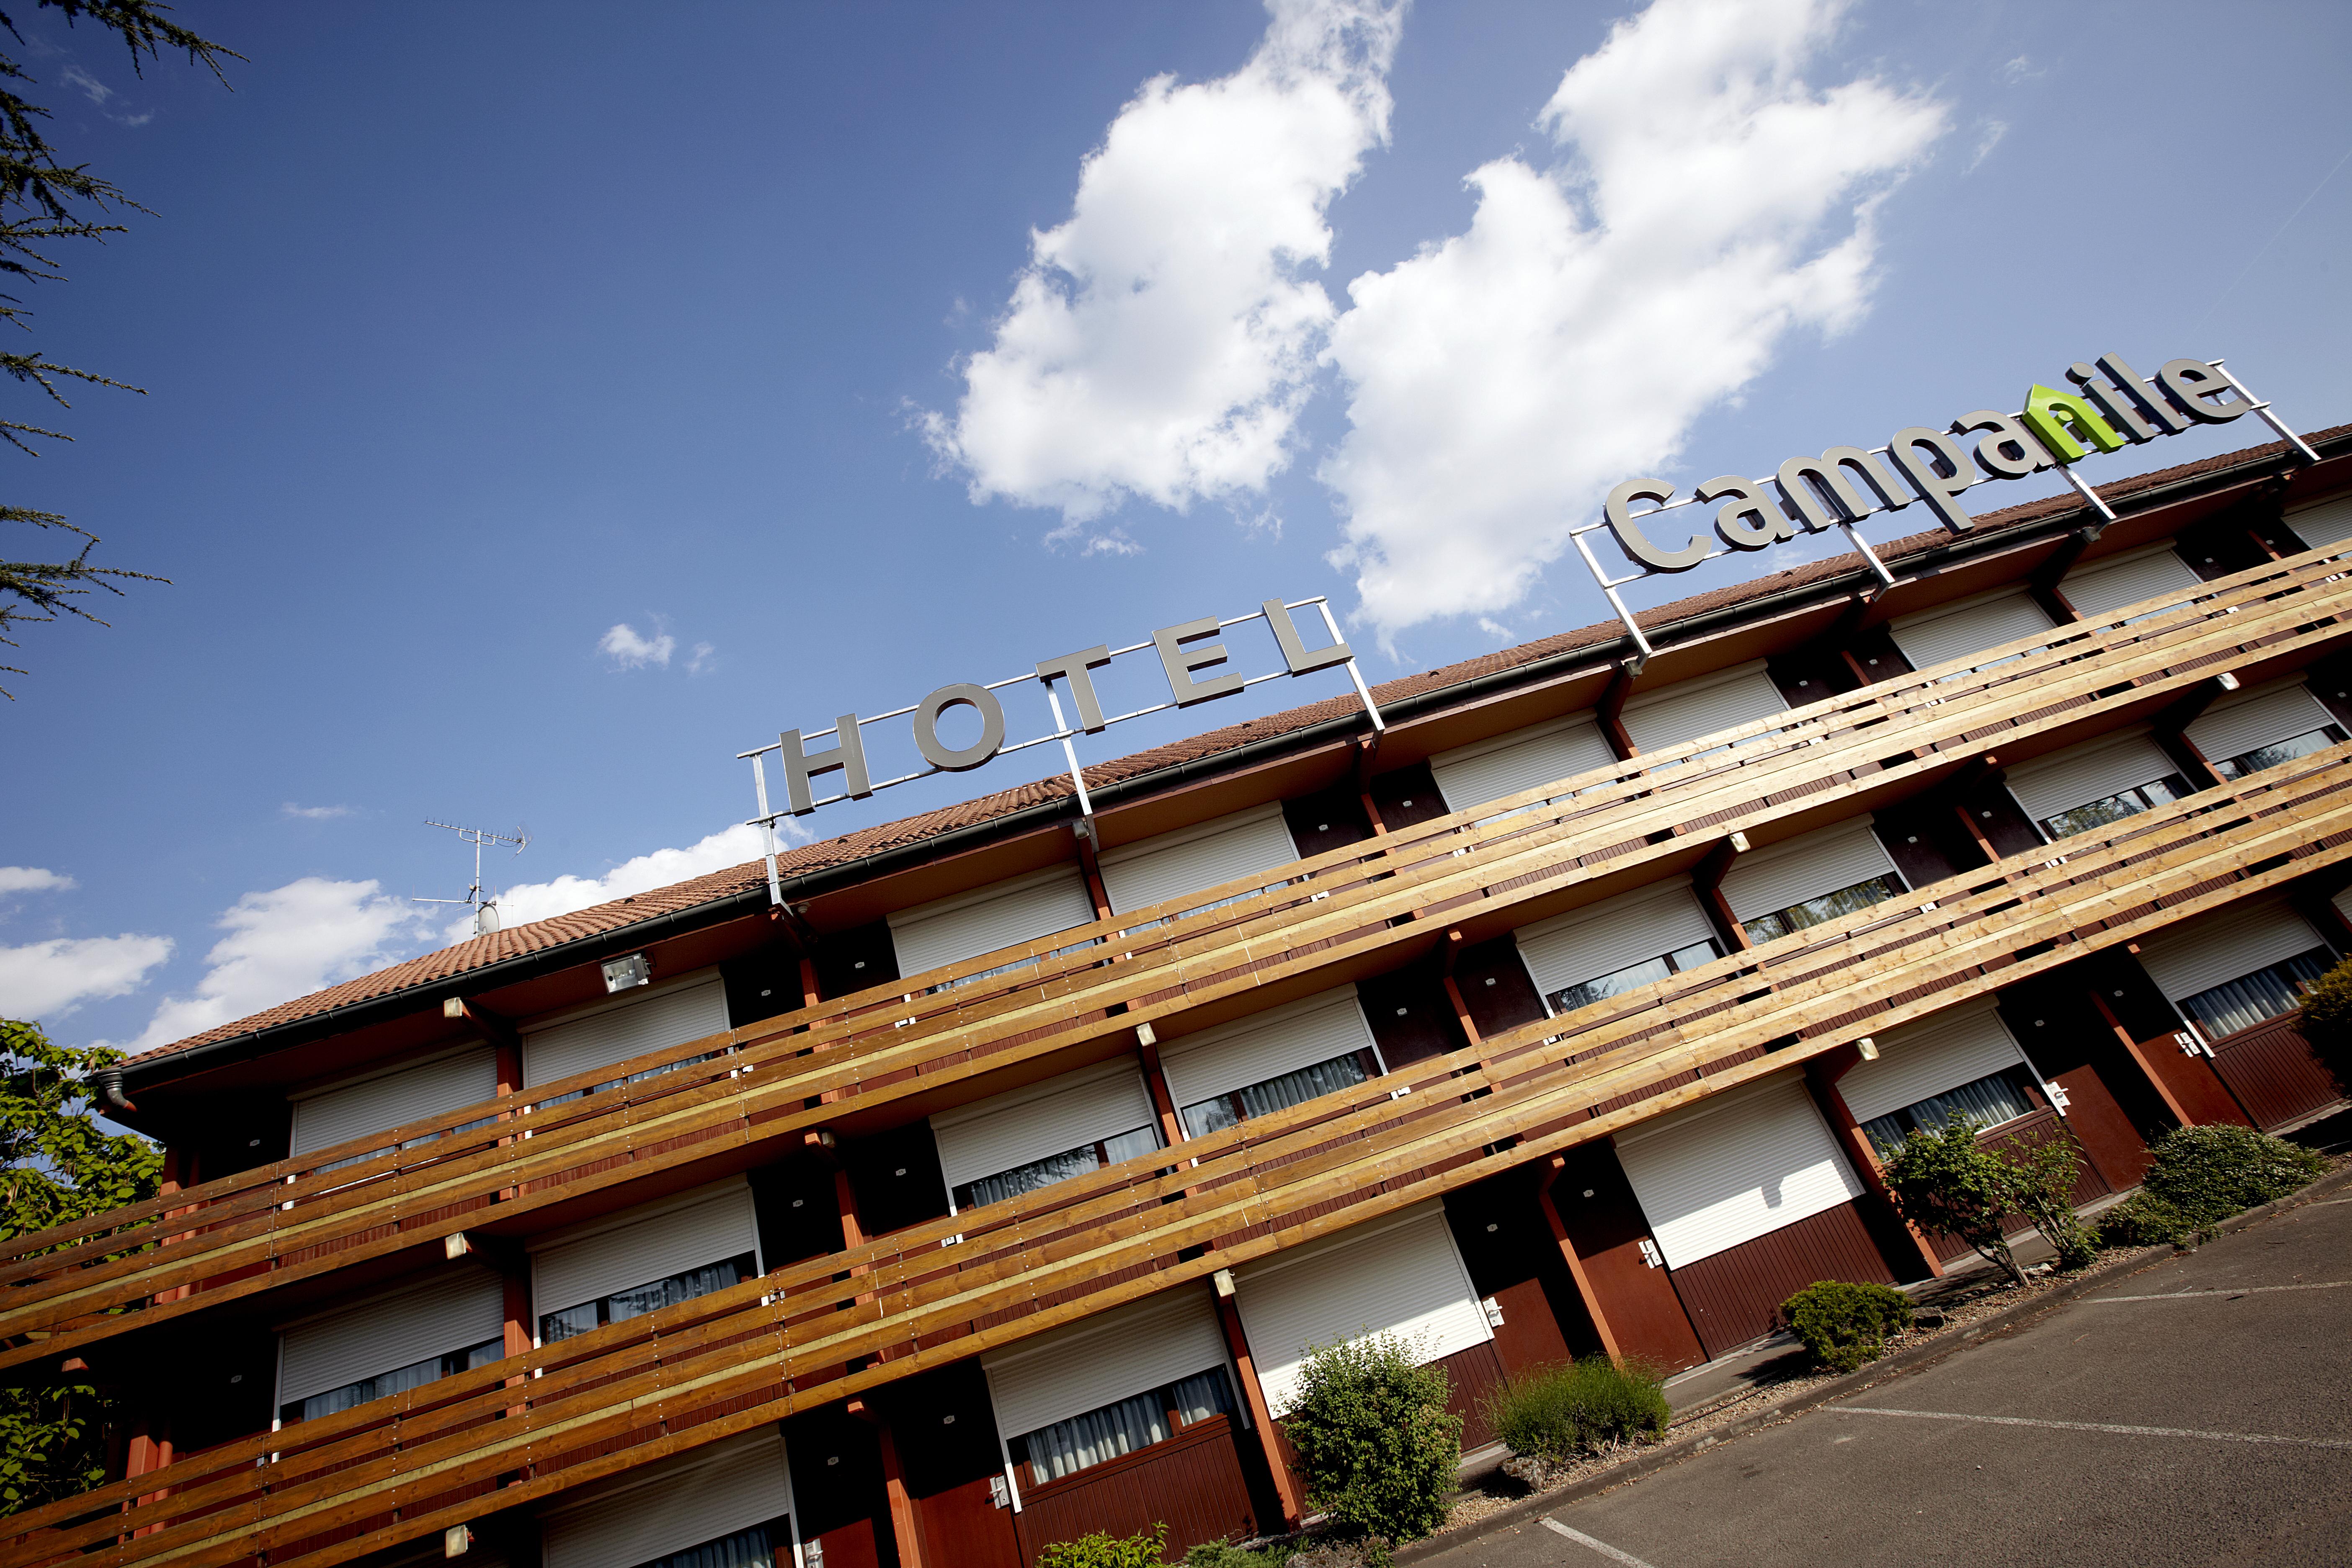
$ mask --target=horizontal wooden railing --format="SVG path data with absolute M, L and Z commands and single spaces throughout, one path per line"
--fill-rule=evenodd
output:
M 975 1353 L 1369 1220 L 2067 963 L 2352 858 L 2352 746 L 2340 746 L 2029 855 L 1960 875 L 1924 897 L 1892 901 L 1328 1096 L 996 1205 L 968 1212 L 343 1413 L 236 1442 L 9 1521 L 14 1562 L 206 1566 L 255 1560 L 319 1568 L 540 1498 Z
M 1434 917 L 1506 919 L 1513 906 L 1602 874 L 1674 865 L 1718 836 L 1848 800 L 1867 789 L 1917 787 L 1968 757 L 2171 695 L 2253 660 L 2310 658 L 2346 635 L 2352 583 L 2335 580 L 2335 563 L 2307 554 L 1985 651 L 1975 672 L 1910 675 L 1297 863 L 1287 886 L 1187 919 L 1146 924 L 1252 887 L 1240 882 L 572 1078 L 0 1246 L 0 1368 L 19 1364 L 489 1223 L 505 1224 L 586 1191 L 747 1149 L 781 1149 L 807 1130 L 854 1111 L 1370 956 L 1427 943 Z M 1035 965 L 967 986 L 929 989 L 1034 953 Z M 574 1093 L 663 1067 L 676 1068 L 600 1092 Z

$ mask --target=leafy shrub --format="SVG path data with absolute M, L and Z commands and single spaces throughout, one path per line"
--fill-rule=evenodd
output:
M 1164 1521 L 1128 1538 L 1115 1538 L 1097 1531 L 1072 1542 L 1047 1544 L 1039 1554 L 1038 1568 L 1160 1568 L 1168 1526 Z
M 1444 1409 L 1450 1385 L 1443 1371 L 1416 1364 L 1417 1357 L 1409 1342 L 1383 1334 L 1315 1350 L 1301 1369 L 1298 1394 L 1284 1426 L 1299 1459 L 1309 1501 L 1349 1534 L 1406 1541 L 1429 1534 L 1444 1523 L 1459 1462 L 1462 1421 Z
M 1559 1459 L 1593 1454 L 1621 1443 L 1654 1439 L 1664 1432 L 1671 1414 L 1660 1377 L 1641 1364 L 1620 1365 L 1598 1356 L 1538 1369 L 1513 1379 L 1486 1400 L 1486 1415 L 1499 1437 L 1517 1455 Z
M 2220 1221 L 2250 1207 L 2287 1196 L 2326 1172 L 2322 1157 L 2295 1144 L 2240 1125 L 2218 1124 L 2175 1129 L 2151 1146 L 2151 1161 L 2140 1192 L 2103 1216 L 2101 1237 L 2114 1245 L 2181 1244 L 2210 1234 Z
M 2053 1249 L 2058 1268 L 2071 1270 L 2087 1266 L 2095 1257 L 2098 1243 L 2075 1210 L 2073 1194 L 2083 1163 L 2072 1138 L 2054 1132 L 2022 1149 L 2013 1143 L 2001 1153 L 2016 1173 L 2013 1194 L 2018 1210 L 2026 1215 Z
M 1246 1550 L 1221 1542 L 1197 1544 L 1190 1549 L 1182 1561 L 1183 1568 L 1282 1568 L 1294 1558 L 1286 1549 L 1276 1548 Z
M 2347 959 L 2331 968 L 2305 997 L 2297 1022 L 2298 1030 L 2347 1091 L 2352 1091 L 2352 959 Z
M 1816 1282 L 1790 1297 L 1780 1309 L 1782 1319 L 1811 1353 L 1824 1365 L 1836 1372 L 1850 1373 L 1883 1353 L 1885 1338 L 1910 1327 L 1913 1305 L 1904 1293 L 1886 1285 L 1828 1280 Z
M 1885 1165 L 1882 1173 L 1902 1218 L 1924 1231 L 1940 1231 L 1958 1237 L 2020 1283 L 2025 1277 L 2005 1238 L 2006 1215 L 2017 1209 L 2021 1194 L 2017 1167 L 1977 1145 L 1975 1122 L 1955 1110 L 1940 1130 L 1923 1127 L 1914 1130 Z

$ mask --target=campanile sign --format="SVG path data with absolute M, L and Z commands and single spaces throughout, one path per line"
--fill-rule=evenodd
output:
M 1842 531 L 1885 585 L 1895 580 L 1856 527 L 1866 517 L 1918 504 L 1954 535 L 1974 527 L 1960 496 L 1982 480 L 2019 479 L 2054 468 L 2108 521 L 2116 514 L 2074 468 L 2083 458 L 2256 413 L 2310 462 L 2318 456 L 2218 360 L 2172 359 L 2147 378 L 2111 353 L 2066 371 L 2072 392 L 2034 384 L 2016 414 L 1980 408 L 1940 428 L 1907 426 L 1876 448 L 1843 445 L 1782 461 L 1768 479 L 1726 472 L 1677 500 L 1677 485 L 1654 478 L 1631 479 L 1610 490 L 1598 519 L 1570 530 L 1578 550 L 1625 628 L 1634 650 L 1627 668 L 1637 675 L 1653 650 L 1618 589 L 1641 578 L 1685 572 L 1726 553 L 1764 551 L 1801 532 Z M 1376 732 L 1384 722 L 1325 597 L 1294 600 L 1269 599 L 1245 616 L 1183 621 L 1116 650 L 1104 644 L 1037 661 L 1032 668 L 991 683 L 950 682 L 914 703 L 873 716 L 842 713 L 827 730 L 782 731 L 775 742 L 737 754 L 753 767 L 772 896 L 781 900 L 773 829 L 776 821 L 945 772 L 967 772 L 1012 752 L 1058 742 L 1085 820 L 1094 816 L 1073 738 L 1171 709 L 1188 709 L 1270 679 L 1345 667 Z M 1123 657 L 1154 655 L 1167 683 L 1169 698 L 1118 714 L 1106 714 L 1095 674 Z M 923 766 L 880 779 L 870 763 L 867 731 L 904 718 Z M 1278 668 L 1244 676 L 1223 639 L 1229 629 L 1264 619 L 1283 661 Z M 1008 717 L 1001 692 L 1042 685 L 1053 727 L 1008 744 Z M 1633 568 L 1612 575 L 1593 550 L 1591 536 L 1605 532 Z M 977 720 L 978 734 L 958 744 L 941 735 L 942 723 L 961 709 Z M 1312 607 L 1328 641 L 1308 648 L 1293 614 Z M 781 773 L 786 805 L 772 807 L 767 766 L 772 754 Z

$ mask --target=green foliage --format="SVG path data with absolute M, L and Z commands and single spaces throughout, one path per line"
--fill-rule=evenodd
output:
M 0 1152 L 5 1152 L 5 1188 L 0 1188 L 0 1239 L 10 1239 L 152 1197 L 158 1186 L 163 1156 L 154 1145 L 134 1135 L 108 1134 L 95 1123 L 88 1082 L 92 1072 L 121 1061 L 120 1053 L 57 1046 L 34 1025 L 0 1019 L 0 1051 L 7 1075 L 0 1086 Z M 109 1406 L 93 1385 L 59 1380 L 0 1390 L 0 1516 L 86 1490 L 104 1479 L 103 1427 Z
M 1486 1415 L 1497 1435 L 1516 1454 L 1561 1459 L 1593 1454 L 1622 1443 L 1654 1440 L 1664 1432 L 1671 1414 L 1660 1377 L 1644 1365 L 1620 1365 L 1597 1356 L 1546 1367 L 1515 1378 L 1486 1400 Z
M 2139 1193 L 2103 1215 L 2101 1237 L 2111 1245 L 2184 1244 L 2207 1235 L 2221 1220 L 2248 1208 L 2289 1195 L 2326 1172 L 2321 1156 L 2294 1143 L 2240 1125 L 2216 1124 L 2176 1129 L 2151 1145 L 2151 1162 Z
M 10 287 L 64 279 L 49 249 L 55 240 L 101 239 L 124 228 L 109 215 L 139 205 L 84 164 L 62 163 L 42 132 L 50 111 L 24 95 L 36 82 L 20 59 L 0 53 L 0 278 Z M 158 580 L 148 574 L 90 565 L 89 554 L 98 539 L 57 514 L 0 504 L 0 521 L 68 531 L 85 540 L 79 551 L 65 562 L 0 561 L 0 645 L 17 646 L 7 634 L 12 622 L 53 622 L 62 613 L 99 620 L 73 601 L 97 588 L 120 594 L 111 578 Z M 37 7 L 59 12 L 70 26 L 85 21 L 123 41 L 134 73 L 169 50 L 219 73 L 224 59 L 241 58 L 170 20 L 160 0 L 35 0 Z M 68 406 L 59 381 L 139 391 L 103 375 L 61 363 L 37 351 L 0 353 L 0 374 L 36 390 L 58 409 Z M 72 439 L 57 430 L 11 418 L 0 418 L 0 438 L 30 455 L 34 438 Z M 30 313 L 15 293 L 0 292 L 0 322 L 28 329 Z M 0 26 L 20 39 L 11 20 L 0 14 Z
M 1246 1550 L 1223 1542 L 1195 1544 L 1182 1559 L 1182 1568 L 1283 1568 L 1294 1554 L 1287 1549 L 1277 1547 L 1255 1550 Z
M 1315 1350 L 1302 1369 L 1298 1394 L 1285 1425 L 1305 1476 L 1309 1500 L 1349 1533 L 1402 1541 L 1424 1536 L 1443 1525 L 1459 1460 L 1462 1421 L 1444 1409 L 1450 1385 L 1443 1371 L 1419 1366 L 1410 1343 L 1384 1334 Z
M 1837 1373 L 1852 1373 L 1883 1353 L 1885 1338 L 1909 1328 L 1913 1314 L 1911 1302 L 1904 1293 L 1886 1285 L 1828 1280 L 1816 1282 L 1790 1297 L 1780 1309 L 1782 1320 L 1820 1363 Z
M 1038 1568 L 1159 1568 L 1162 1562 L 1168 1526 L 1164 1521 L 1128 1538 L 1115 1538 L 1098 1531 L 1073 1542 L 1048 1544 L 1039 1554 Z
M 1959 1238 L 2019 1282 L 2024 1275 L 2005 1238 L 2005 1216 L 2017 1206 L 2017 1168 L 1977 1144 L 1975 1123 L 1955 1110 L 1942 1129 L 1917 1128 L 1887 1161 L 1882 1173 L 1903 1218 L 1922 1230 L 1945 1232 Z
M 2085 1267 L 2095 1258 L 2098 1243 L 2075 1210 L 2073 1194 L 2083 1163 L 2074 1141 L 2062 1133 L 2053 1133 L 2022 1149 L 2014 1143 L 2001 1153 L 2015 1172 L 2013 1194 L 2016 1209 L 2026 1215 L 2053 1249 L 2057 1267 L 2067 1271 Z
M 2316 983 L 2304 999 L 2297 1024 L 2299 1032 L 2346 1089 L 2352 1092 L 2352 958 L 2336 964 Z

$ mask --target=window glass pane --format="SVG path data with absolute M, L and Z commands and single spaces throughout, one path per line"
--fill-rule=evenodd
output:
M 2327 727 L 2257 749 L 2243 755 L 2216 763 L 2216 771 L 2222 778 L 2232 780 L 2310 754 L 2344 740 L 2344 733 L 2335 726 Z
M 1672 972 L 1666 957 L 1649 959 L 1596 978 L 1560 989 L 1549 999 L 1556 1013 L 1565 1013 L 1667 977 Z
M 1147 1127 L 1117 1135 L 1105 1141 L 1105 1151 L 1110 1163 L 1114 1163 L 1156 1151 L 1160 1145 L 1156 1129 Z
M 502 1359 L 503 1340 L 492 1340 L 470 1348 L 431 1358 L 299 1401 L 289 1403 L 281 1408 L 281 1419 L 289 1422 L 318 1418 L 432 1383 L 449 1375 Z
M 1351 1052 L 1238 1090 L 1245 1116 L 1262 1116 L 1360 1083 L 1369 1076 L 1358 1055 Z
M 2189 792 L 2186 781 L 2175 774 L 2061 813 L 2040 824 L 2053 838 L 2068 837 L 2119 821 L 2147 810 L 2184 797 Z
M 732 1286 L 749 1275 L 748 1259 L 730 1259 L 615 1293 L 607 1299 L 607 1322 L 619 1322 Z
M 1169 1435 L 1160 1394 L 1156 1390 L 1027 1434 L 1025 1442 L 1033 1476 L 1040 1483 L 1055 1480 L 1167 1438 Z
M 1217 1367 L 1178 1383 L 1173 1388 L 1171 1400 L 1181 1422 L 1188 1426 L 1221 1414 L 1231 1417 L 1234 1411 L 1234 1404 L 1224 1369 Z
M 597 1303 L 592 1301 L 558 1311 L 543 1314 L 540 1321 L 540 1338 L 543 1343 L 551 1343 L 590 1331 L 598 1325 Z
M 711 1542 L 654 1560 L 642 1568 L 772 1568 L 773 1548 L 765 1527 L 756 1527 Z
M 1897 895 L 1902 890 L 1889 877 L 1880 876 L 1744 923 L 1752 940 L 1764 942 L 1863 910 Z
M 1233 1105 L 1229 1095 L 1222 1095 L 1182 1108 L 1181 1120 L 1188 1137 L 1198 1138 L 1235 1124 L 1242 1119 Z
M 1901 1147 L 1911 1131 L 1922 1128 L 1940 1130 L 1956 1110 L 1983 1130 L 1997 1127 L 2029 1113 L 2032 1108 L 2022 1088 L 2004 1072 L 1953 1088 L 1864 1124 L 1864 1130 L 1883 1154 L 1890 1154 Z
M 1000 1173 L 980 1179 L 956 1189 L 955 1199 L 958 1209 L 974 1207 L 1015 1196 L 1087 1173 L 1100 1168 L 1101 1162 L 1095 1146 L 1090 1143 L 1080 1148 L 1047 1157 Z
M 1666 956 L 1676 973 L 1709 963 L 1721 956 L 1717 944 L 1712 938 L 1704 942 L 1678 950 Z
M 2303 992 L 2325 973 L 2330 961 L 2326 949 L 2315 949 L 2284 963 L 2189 997 L 2179 1005 L 2210 1039 L 2217 1039 L 2295 1009 L 2301 1003 Z

